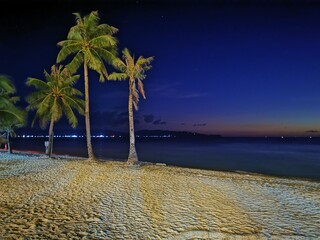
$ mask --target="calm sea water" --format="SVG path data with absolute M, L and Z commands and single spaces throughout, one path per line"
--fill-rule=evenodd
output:
M 241 171 L 278 176 L 297 177 L 320 179 L 320 138 L 289 138 L 285 139 L 277 138 L 225 138 L 207 141 L 201 140 L 161 139 L 147 138 L 149 139 L 137 139 L 136 147 L 139 156 L 139 160 L 143 161 L 164 163 L 171 165 L 195 168 L 231 171 Z M 129 144 L 125 139 L 92 138 L 92 143 L 96 156 L 102 159 L 114 159 L 125 160 L 128 154 Z M 54 138 L 54 154 L 65 154 L 79 156 L 87 156 L 85 139 L 81 138 Z M 45 152 L 44 143 L 46 139 L 24 138 L 17 138 L 13 140 L 13 148 L 19 150 L 33 150 Z

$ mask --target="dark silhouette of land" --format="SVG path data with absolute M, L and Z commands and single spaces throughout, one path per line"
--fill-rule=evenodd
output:
M 210 135 L 193 132 L 182 131 L 178 131 L 160 130 L 142 130 L 137 132 L 136 131 L 136 135 L 142 137 L 166 137 L 185 138 L 198 138 L 196 139 L 204 138 L 208 139 L 209 138 L 220 138 L 223 136 L 219 135 Z

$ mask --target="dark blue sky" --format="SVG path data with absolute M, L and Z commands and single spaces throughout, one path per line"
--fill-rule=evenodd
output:
M 302 136 L 317 135 L 320 130 L 320 5 L 309 1 L 261 1 L 183 1 L 100 1 L 48 1 L 44 4 L 39 1 L 31 1 L 20 11 L 17 6 L 22 3 L 12 1 L 3 8 L 0 18 L 2 27 L 0 42 L 0 73 L 10 75 L 15 81 L 19 94 L 23 97 L 31 91 L 23 84 L 28 76 L 43 78 L 43 70 L 54 64 L 59 48 L 55 45 L 59 41 L 65 39 L 68 31 L 75 23 L 73 12 L 88 13 L 92 10 L 99 10 L 102 23 L 107 23 L 118 28 L 119 49 L 127 47 L 138 56 L 156 56 L 145 82 L 147 101 L 140 100 L 140 110 L 134 114 L 137 120 L 136 129 L 156 129 L 183 130 L 232 136 Z M 94 131 L 101 132 L 108 129 L 122 131 L 127 130 L 127 118 L 126 114 L 128 87 L 127 82 L 113 82 L 99 83 L 97 75 L 91 72 L 89 76 L 90 80 L 91 108 L 91 120 Z M 56 126 L 56 133 L 65 128 L 65 120 Z M 83 89 L 82 77 L 76 87 Z M 81 119 L 79 129 L 83 129 L 83 119 Z

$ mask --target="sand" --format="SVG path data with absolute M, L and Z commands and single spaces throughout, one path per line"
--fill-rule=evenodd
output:
M 49 159 L 43 156 L 0 153 L 0 239 L 320 239 L 320 182 L 304 180 L 212 171 L 153 165 L 138 167 L 112 161 L 92 163 L 77 158 L 63 158 Z

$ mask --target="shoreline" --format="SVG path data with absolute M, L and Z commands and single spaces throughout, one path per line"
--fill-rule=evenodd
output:
M 206 141 L 187 141 L 176 139 L 149 139 L 137 140 L 137 151 L 139 156 L 139 160 L 149 162 L 161 162 L 172 165 L 190 168 L 203 169 L 210 169 L 234 172 L 239 170 L 254 173 L 263 174 L 271 176 L 320 180 L 320 166 L 318 163 L 318 157 L 320 154 L 320 149 L 315 145 L 310 144 L 309 141 L 292 143 L 287 144 L 283 142 L 280 143 L 272 141 L 271 142 L 251 141 L 246 140 L 242 141 L 228 139 L 219 143 Z M 96 157 L 105 160 L 113 158 L 124 162 L 127 157 L 129 146 L 129 142 L 124 139 L 108 138 L 93 138 L 93 147 Z M 68 154 L 76 156 L 87 157 L 87 150 L 85 144 L 85 139 L 75 138 L 57 138 L 55 142 L 54 152 L 63 155 Z M 13 148 L 23 150 L 34 150 L 44 152 L 43 139 L 34 138 L 14 140 Z

